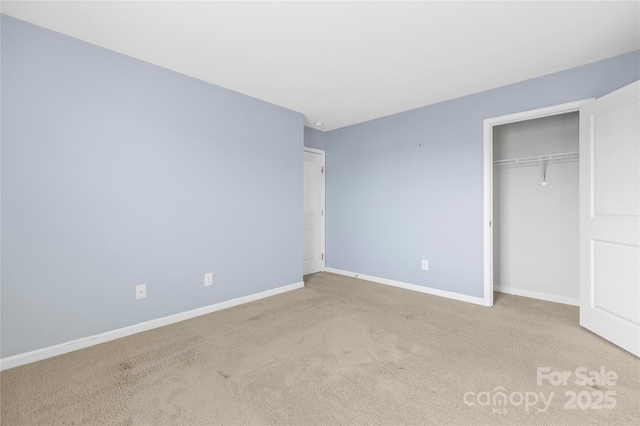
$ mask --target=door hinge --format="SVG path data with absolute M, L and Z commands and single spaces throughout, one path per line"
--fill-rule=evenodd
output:
M 324 210 L 321 210 L 321 216 L 324 216 Z
M 321 173 L 324 173 L 324 168 L 322 165 L 321 169 Z
M 324 260 L 324 255 L 322 252 L 321 256 L 321 260 Z

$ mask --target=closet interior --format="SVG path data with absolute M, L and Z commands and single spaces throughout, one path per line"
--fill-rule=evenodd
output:
M 579 112 L 574 112 L 495 126 L 493 130 L 493 257 L 494 290 L 502 292 L 575 305 L 579 303 Z

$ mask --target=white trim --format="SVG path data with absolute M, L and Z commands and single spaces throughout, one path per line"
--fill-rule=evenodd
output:
M 483 123 L 483 215 L 484 262 L 484 306 L 493 306 L 493 234 L 492 230 L 493 212 L 493 195 L 492 191 L 493 185 L 493 126 L 540 118 L 578 111 L 582 105 L 594 99 L 590 98 L 558 105 L 496 117 L 485 119 Z
M 579 299 L 549 294 L 517 289 L 494 286 L 494 291 L 513 295 L 537 299 L 547 301 L 569 305 L 574 306 L 579 306 L 580 304 Z
M 203 307 L 188 311 L 144 322 L 95 335 L 40 349 L 0 359 L 0 371 L 49 358 L 135 334 L 157 328 L 229 308 L 304 287 L 304 281 L 283 286 L 262 292 Z
M 313 153 L 322 155 L 324 160 L 325 151 L 320 149 L 312 148 L 304 146 L 304 151 L 311 152 Z
M 304 151 L 321 155 L 321 166 L 323 170 L 321 182 L 322 189 L 321 187 L 322 206 L 323 214 L 321 223 L 322 229 L 321 235 L 322 239 L 322 252 L 323 258 L 320 272 L 325 271 L 326 269 L 326 228 L 325 224 L 326 220 L 326 187 L 325 183 L 326 169 L 326 154 L 324 150 L 316 149 L 314 148 L 304 147 Z
M 470 296 L 458 293 L 421 286 L 388 279 L 365 275 L 328 267 L 325 271 L 337 274 L 351 277 L 359 279 L 392 286 L 414 291 L 461 301 L 481 305 L 485 304 L 484 298 Z

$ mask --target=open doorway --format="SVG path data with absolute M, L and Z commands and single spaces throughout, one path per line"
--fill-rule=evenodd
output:
M 493 137 L 493 266 L 494 291 L 579 306 L 579 112 L 561 114 L 494 126 Z
M 484 201 L 485 217 L 484 232 L 485 276 L 484 300 L 486 306 L 493 306 L 493 290 L 574 305 L 579 304 L 579 282 L 578 173 L 576 161 L 578 157 L 578 108 L 590 100 L 584 100 L 561 105 L 488 119 L 484 121 Z M 558 215 L 558 203 L 563 211 Z M 563 262 L 562 256 L 567 256 L 568 262 Z M 554 253 L 562 249 L 564 253 Z M 560 281 L 562 289 L 557 287 Z

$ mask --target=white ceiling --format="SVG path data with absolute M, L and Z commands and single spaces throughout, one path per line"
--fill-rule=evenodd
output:
M 306 125 L 314 127 L 313 122 L 324 121 L 323 130 L 330 130 L 551 73 L 640 49 L 640 1 L 459 2 L 455 1 L 409 2 L 168 2 L 2 1 L 3 13 L 172 70 L 303 113 Z

